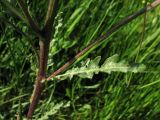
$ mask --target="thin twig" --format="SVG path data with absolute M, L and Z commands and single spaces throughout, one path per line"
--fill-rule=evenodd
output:
M 107 33 L 101 36 L 97 39 L 96 40 L 95 42 L 91 44 L 80 52 L 72 59 L 65 64 L 57 70 L 50 75 L 50 76 L 45 79 L 48 80 L 49 80 L 62 72 L 72 65 L 75 61 L 86 53 L 91 49 L 93 48 L 93 49 L 97 48 L 100 44 L 104 42 L 106 39 L 107 38 L 113 33 L 118 30 L 122 27 L 126 25 L 127 24 L 132 21 L 139 16 L 145 13 L 146 12 L 147 12 L 154 8 L 160 4 L 160 0 L 157 0 L 153 2 L 153 3 L 142 9 L 136 13 L 133 14 L 129 16 L 112 27 L 111 27 Z
M 43 37 L 41 35 L 41 30 L 40 29 L 30 15 L 28 10 L 23 1 L 24 0 L 17 0 L 24 14 L 27 19 L 30 26 L 39 37 Z

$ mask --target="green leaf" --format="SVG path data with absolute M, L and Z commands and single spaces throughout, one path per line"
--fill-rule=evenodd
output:
M 90 5 L 93 1 L 94 0 L 89 0 L 91 1 L 87 1 L 81 2 L 83 3 L 79 6 L 80 7 L 76 9 L 70 17 L 67 23 L 67 26 L 69 26 L 64 36 L 66 37 L 64 38 L 67 38 L 75 28 L 75 27 L 81 19 L 85 12 L 86 12 Z
M 160 79 L 158 80 L 157 80 L 148 84 L 144 85 L 138 88 L 141 89 L 146 88 L 156 84 L 159 84 L 160 83 Z
M 145 65 L 136 63 L 132 65 L 131 65 L 126 61 L 125 60 L 119 61 L 119 57 L 117 54 L 107 59 L 101 67 L 100 71 L 103 72 L 109 73 L 110 74 L 112 72 L 122 72 L 126 73 L 127 72 L 131 72 L 135 73 L 144 71 L 145 67 Z
M 20 13 L 18 9 L 14 7 L 11 3 L 5 0 L 0 1 L 6 6 L 6 9 L 8 9 L 14 14 L 20 18 L 22 20 L 26 22 L 27 22 L 24 16 Z
M 47 110 L 43 115 L 42 113 L 40 118 L 37 119 L 42 120 L 47 120 L 51 118 L 59 111 L 61 110 L 59 109 L 70 107 L 70 102 L 65 103 L 63 102 L 59 102 L 61 103 L 53 104 L 55 103 L 50 103 L 50 104 L 47 109 Z
M 92 78 L 94 74 L 99 74 L 97 73 L 102 72 L 110 74 L 112 72 L 125 72 L 123 73 L 130 72 L 136 73 L 139 72 L 143 72 L 145 69 L 146 68 L 145 65 L 136 63 L 136 64 L 131 65 L 126 61 L 125 60 L 119 61 L 119 56 L 116 54 L 112 56 L 105 60 L 105 62 L 100 66 L 98 65 L 100 61 L 101 57 L 99 56 L 92 60 L 88 59 L 87 58 L 86 62 L 81 62 L 81 67 L 75 67 L 69 70 L 65 73 L 61 75 L 56 76 L 57 79 L 62 79 L 60 80 L 68 79 L 66 78 L 72 79 L 75 75 L 80 77 L 83 78 L 87 78 L 92 79 Z

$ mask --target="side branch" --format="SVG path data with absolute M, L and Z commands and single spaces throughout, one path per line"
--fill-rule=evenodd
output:
M 44 28 L 52 27 L 52 25 L 54 21 L 54 17 L 56 16 L 57 8 L 58 0 L 49 0 L 47 13 L 46 16 L 45 20 L 45 24 Z
M 47 79 L 46 77 L 46 80 L 50 80 L 51 79 L 65 70 L 69 67 L 78 59 L 86 53 L 91 49 L 95 49 L 96 48 L 103 43 L 106 39 L 107 38 L 113 33 L 120 29 L 122 27 L 129 23 L 139 16 L 145 13 L 146 12 L 147 12 L 154 8 L 160 4 L 160 0 L 157 0 L 155 1 L 146 7 L 142 9 L 136 13 L 133 14 L 129 16 L 112 27 L 111 27 L 107 33 L 101 36 L 97 39 L 96 40 L 96 41 L 91 44 L 80 52 L 72 59 L 65 64 L 57 70 L 51 74 Z
M 28 10 L 27 7 L 26 7 L 24 2 L 22 1 L 24 0 L 17 0 L 24 14 L 27 19 L 30 26 L 35 32 L 39 37 L 43 37 L 41 35 L 41 30 L 40 29 L 30 15 Z
M 52 33 L 54 33 L 52 31 L 54 19 L 57 13 L 58 1 L 59 0 L 49 0 L 47 14 L 46 15 L 44 27 L 42 31 L 44 32 L 45 36 L 46 37 L 48 41 L 50 41 Z

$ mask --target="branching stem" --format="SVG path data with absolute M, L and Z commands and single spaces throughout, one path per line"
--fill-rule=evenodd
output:
M 27 116 L 28 118 L 32 118 L 33 113 L 35 108 L 36 108 L 36 104 L 37 105 L 43 89 L 44 84 L 43 86 L 43 83 L 41 82 L 44 78 L 45 80 L 46 75 L 46 71 L 48 59 L 49 46 L 51 38 L 53 31 L 53 25 L 55 14 L 56 16 L 57 8 L 58 0 L 49 0 L 47 15 L 46 16 L 44 28 L 43 28 L 41 33 L 40 35 L 40 39 L 39 43 L 40 47 L 40 58 L 39 71 L 37 76 L 35 85 L 33 95 L 32 93 L 32 97 L 31 104 L 30 104 Z M 21 1 L 23 0 L 18 0 Z M 42 35 L 42 40 L 41 38 Z
M 45 20 L 45 23 L 43 28 L 41 31 L 40 29 L 30 15 L 27 8 L 24 3 L 23 0 L 17 0 L 24 14 L 27 19 L 30 26 L 34 31 L 39 38 L 40 39 L 39 44 L 40 42 L 40 57 L 39 62 L 40 60 L 39 67 L 39 71 L 37 76 L 34 90 L 33 95 L 33 99 L 31 100 L 31 104 L 30 104 L 27 116 L 28 118 L 32 118 L 33 113 L 37 105 L 43 89 L 44 83 L 41 82 L 45 79 L 49 80 L 65 70 L 73 64 L 74 62 L 85 54 L 90 52 L 91 49 L 95 49 L 96 48 L 104 42 L 110 35 L 118 30 L 127 24 L 132 21 L 139 16 L 150 10 L 154 8 L 160 4 L 160 0 L 157 0 L 152 3 L 146 7 L 135 13 L 126 18 L 118 23 L 111 27 L 107 33 L 101 36 L 92 43 L 87 47 L 77 54 L 74 58 L 69 61 L 48 77 L 46 79 L 46 71 L 48 58 L 49 46 L 53 31 L 53 24 L 55 17 L 57 13 L 58 0 L 49 0 L 48 9 Z
M 47 76 L 47 80 L 49 80 L 62 72 L 72 65 L 75 61 L 86 53 L 91 49 L 94 47 L 94 49 L 96 48 L 107 39 L 110 35 L 118 30 L 122 27 L 126 25 L 127 24 L 132 21 L 139 16 L 149 11 L 154 8 L 160 4 L 160 0 L 157 0 L 155 1 L 149 5 L 135 13 L 129 16 L 115 25 L 109 29 L 107 33 L 101 36 L 97 39 L 91 44 L 80 52 L 72 59 L 65 64 L 57 70 L 54 72 L 48 77 Z

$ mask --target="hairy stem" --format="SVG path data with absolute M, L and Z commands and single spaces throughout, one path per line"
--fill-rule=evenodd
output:
M 107 38 L 113 33 L 118 30 L 122 27 L 129 23 L 139 16 L 145 13 L 146 12 L 147 12 L 154 8 L 160 4 L 160 0 L 157 0 L 155 1 L 149 5 L 137 12 L 129 16 L 115 25 L 109 29 L 107 33 L 101 36 L 97 39 L 91 44 L 80 52 L 72 59 L 65 64 L 57 70 L 54 72 L 48 77 L 47 76 L 47 80 L 49 80 L 62 72 L 72 65 L 75 61 L 86 53 L 91 49 L 95 49 L 96 48 L 106 40 L 106 38 Z

